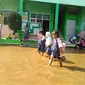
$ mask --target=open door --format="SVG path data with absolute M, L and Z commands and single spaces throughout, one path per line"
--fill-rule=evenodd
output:
M 49 32 L 49 20 L 43 20 L 43 27 L 44 35 L 48 30 Z

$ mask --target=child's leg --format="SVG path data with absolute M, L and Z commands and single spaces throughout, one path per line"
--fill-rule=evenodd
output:
M 41 47 L 39 43 L 38 46 L 38 53 L 41 54 Z
M 40 55 L 44 56 L 45 48 L 45 46 L 41 46 L 41 52 L 42 54 Z
M 40 50 L 38 50 L 38 51 L 40 55 Z
M 54 56 L 52 54 L 49 61 L 49 65 L 51 65 L 53 61 Z
M 44 56 L 44 52 L 43 51 L 41 55 Z
M 60 57 L 59 60 L 60 67 L 62 67 L 62 61 Z
M 51 52 L 49 52 L 49 47 L 46 47 L 46 57 L 49 57 L 51 54 Z

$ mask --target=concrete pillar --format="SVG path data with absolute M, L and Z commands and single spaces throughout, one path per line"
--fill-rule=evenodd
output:
M 23 1 L 25 0 L 20 0 L 20 14 L 22 17 L 23 13 Z M 20 31 L 19 29 L 19 38 L 21 41 L 22 37 L 22 26 Z
M 58 23 L 59 11 L 59 4 L 56 4 L 55 11 L 55 23 L 54 28 L 57 32 L 58 28 Z

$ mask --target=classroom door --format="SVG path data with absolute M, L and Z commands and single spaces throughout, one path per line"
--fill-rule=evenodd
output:
M 43 20 L 43 27 L 44 35 L 48 30 L 49 32 L 49 20 Z
M 77 21 L 75 20 L 67 20 L 66 31 L 66 39 L 68 42 L 70 38 L 74 36 L 75 36 L 77 27 Z

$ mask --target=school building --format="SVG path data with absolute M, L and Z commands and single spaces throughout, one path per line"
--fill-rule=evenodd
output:
M 36 35 L 40 30 L 44 30 L 44 34 L 47 30 L 48 31 L 52 32 L 54 30 L 58 30 L 64 39 L 68 41 L 69 39 L 77 33 L 78 33 L 82 30 L 85 30 L 85 6 L 84 8 L 85 4 L 85 0 L 0 0 L 0 13 L 3 13 L 0 16 L 0 24 L 3 21 L 4 24 L 7 25 L 7 16 L 11 11 L 15 11 L 20 13 L 22 16 L 22 30 L 20 32 L 22 32 L 25 25 L 28 23 L 31 35 L 32 34 Z M 2 19 L 3 17 L 4 15 L 4 19 Z M 21 37 L 21 33 L 20 34 Z

